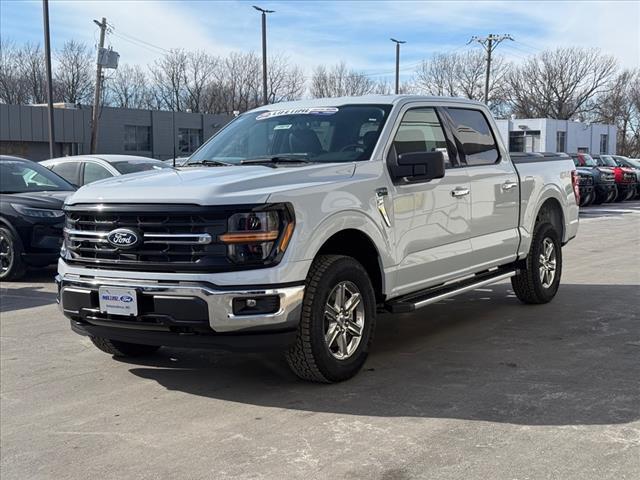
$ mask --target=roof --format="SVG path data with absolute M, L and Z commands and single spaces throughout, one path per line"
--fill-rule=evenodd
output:
M 129 155 L 107 154 L 92 154 L 88 155 L 81 155 L 62 157 L 54 158 L 48 161 L 73 160 L 77 161 L 94 159 L 97 160 L 102 160 L 108 163 L 122 162 L 139 163 L 162 163 L 161 161 L 147 157 Z
M 275 110 L 299 108 L 324 107 L 335 107 L 345 105 L 363 104 L 394 105 L 403 103 L 419 101 L 432 102 L 449 102 L 465 104 L 485 105 L 477 101 L 461 98 L 434 96 L 408 95 L 365 95 L 363 96 L 357 96 L 309 99 L 271 104 L 259 107 L 252 110 L 253 111 Z

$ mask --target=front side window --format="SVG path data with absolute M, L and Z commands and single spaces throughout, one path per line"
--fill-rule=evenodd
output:
M 106 169 L 102 166 L 92 162 L 85 162 L 84 168 L 83 181 L 83 185 L 94 182 L 100 180 L 112 177 L 112 174 Z
M 448 112 L 454 122 L 455 128 L 455 133 L 460 146 L 461 160 L 469 166 L 484 165 L 495 164 L 500 158 L 498 150 L 497 143 L 485 116 L 481 111 L 477 110 L 461 108 L 447 108 Z
M 439 119 L 434 108 L 429 107 L 427 108 L 417 108 L 409 110 L 405 113 L 399 126 L 393 141 L 391 155 L 396 157 L 404 153 L 425 152 L 432 152 L 439 151 L 443 152 L 445 159 L 445 167 L 450 169 L 451 165 L 445 135 Z
M 211 160 L 234 164 L 238 164 L 245 160 L 279 157 L 287 157 L 316 162 L 345 162 L 369 160 L 391 108 L 391 105 L 346 105 L 337 107 L 314 107 L 293 109 L 250 112 L 243 114 L 203 145 L 189 160 L 188 164 Z
M 151 151 L 151 127 L 147 126 L 140 126 L 124 125 L 124 151 L 142 151 L 146 152 Z
M 111 165 L 123 175 L 133 173 L 171 168 L 171 166 L 160 161 L 152 160 L 145 161 L 141 160 L 133 160 L 129 161 L 119 161 L 111 162 Z
M 54 165 L 51 168 L 52 171 L 66 180 L 71 183 L 74 184 L 78 183 L 78 178 L 79 162 L 62 162 Z

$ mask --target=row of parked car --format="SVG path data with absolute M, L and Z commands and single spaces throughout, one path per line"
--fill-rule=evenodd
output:
M 0 279 L 19 278 L 28 266 L 44 266 L 55 262 L 58 256 L 62 237 L 63 219 L 62 205 L 66 197 L 81 186 L 103 179 L 144 171 L 172 168 L 173 160 L 164 162 L 143 157 L 120 155 L 81 155 L 47 160 L 38 163 L 16 157 L 0 156 Z M 584 153 L 571 154 L 579 177 L 579 206 L 629 200 L 640 197 L 640 161 L 617 155 L 591 155 Z M 557 153 L 528 154 L 529 158 L 537 155 L 541 161 L 548 157 L 557 157 Z M 186 160 L 182 158 L 176 162 L 176 166 L 184 166 Z M 519 154 L 512 154 L 515 160 Z
M 112 177 L 145 171 L 166 169 L 172 167 L 161 161 L 143 157 L 119 155 L 83 155 L 46 160 L 40 163 L 17 157 L 0 155 L 0 280 L 18 279 L 25 271 L 28 266 L 40 267 L 55 263 L 59 255 L 62 237 L 64 215 L 62 209 L 64 200 L 78 188 L 86 184 Z
M 633 199 L 640 198 L 640 160 L 627 158 L 623 156 L 615 155 L 577 153 L 572 155 L 579 177 L 580 201 L 579 205 L 583 207 L 593 204 L 599 204 L 611 202 L 620 202 Z

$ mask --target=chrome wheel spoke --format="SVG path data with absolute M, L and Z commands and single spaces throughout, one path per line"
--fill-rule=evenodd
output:
M 362 334 L 362 326 L 355 322 L 351 320 L 350 319 L 347 323 L 347 331 L 352 335 L 356 337 L 360 337 Z
M 326 334 L 325 335 L 325 340 L 328 347 L 331 348 L 334 343 L 340 332 L 339 328 L 337 323 L 335 323 L 330 325 L 328 330 Z
M 328 303 L 327 304 L 325 310 L 325 317 L 326 317 L 332 322 L 336 322 L 339 315 L 339 311 L 336 308 L 336 307 Z
M 343 332 L 341 334 L 337 336 L 337 342 L 338 350 L 341 356 L 343 357 L 347 357 L 348 355 L 348 343 L 347 339 L 346 334 L 347 333 Z
M 345 309 L 347 313 L 352 314 L 353 312 L 360 303 L 361 299 L 361 297 L 359 293 L 353 293 L 345 303 L 344 308 Z

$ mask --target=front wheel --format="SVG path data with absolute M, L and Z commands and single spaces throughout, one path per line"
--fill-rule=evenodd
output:
M 19 279 L 26 273 L 26 266 L 22 260 L 22 256 L 23 248 L 20 239 L 14 235 L 9 229 L 2 227 L 0 230 L 0 280 L 10 281 Z
M 541 304 L 550 302 L 556 294 L 559 287 L 562 269 L 562 252 L 558 233 L 550 223 L 543 223 L 536 226 L 533 237 L 531 246 L 523 268 L 511 279 L 512 286 L 516 295 L 523 303 L 532 304 Z
M 149 355 L 157 351 L 161 347 L 157 346 L 129 343 L 98 337 L 91 336 L 90 339 L 95 346 L 100 350 L 111 355 L 118 357 L 136 357 Z
M 317 258 L 313 263 L 306 280 L 301 318 L 295 343 L 286 354 L 287 362 L 294 373 L 304 380 L 327 383 L 339 382 L 353 377 L 362 367 L 366 360 L 373 337 L 375 325 L 376 304 L 374 291 L 369 276 L 361 264 L 351 257 L 336 255 L 324 255 Z

